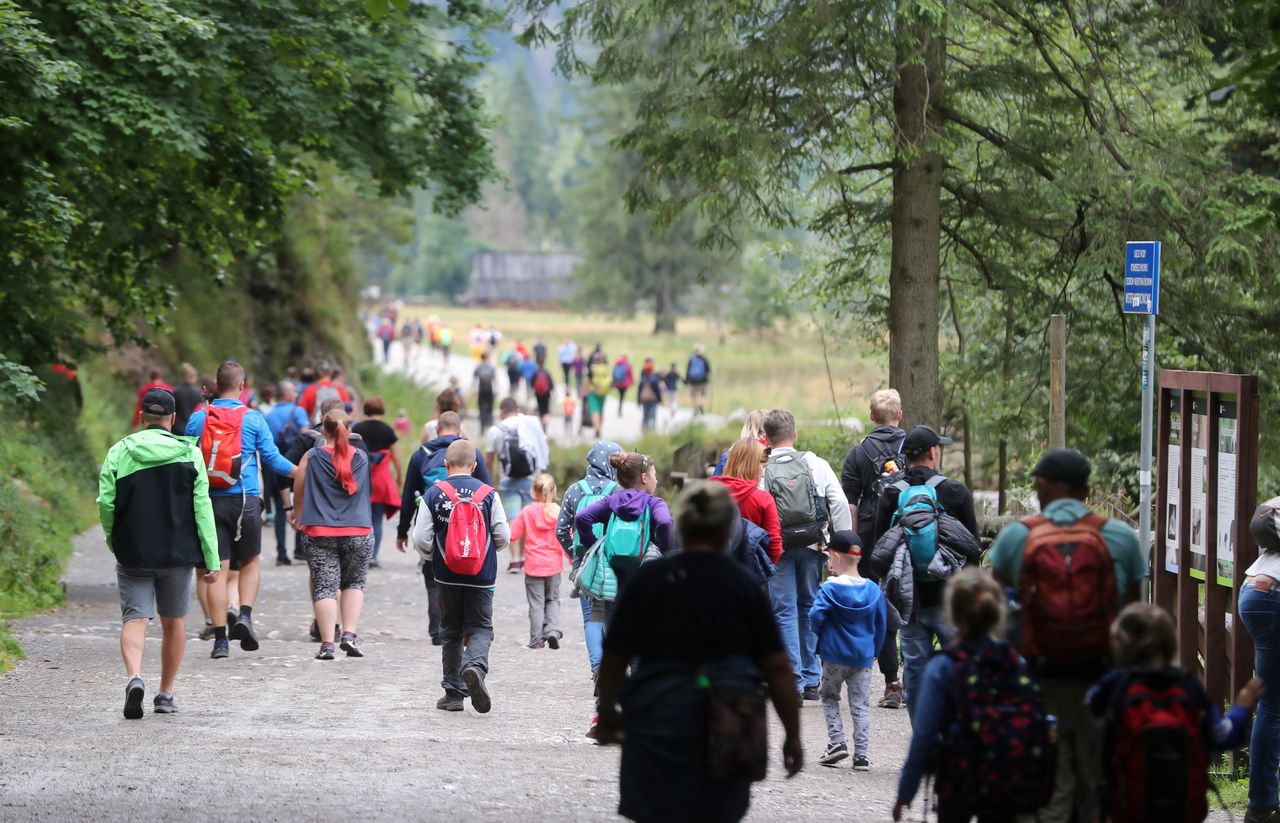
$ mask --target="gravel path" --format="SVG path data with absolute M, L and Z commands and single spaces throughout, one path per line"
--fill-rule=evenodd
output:
M 263 636 L 259 652 L 242 654 L 234 642 L 230 660 L 209 660 L 209 644 L 191 638 L 175 695 L 181 712 L 167 717 L 150 714 L 150 699 L 158 685 L 158 626 L 152 627 L 145 662 L 148 714 L 141 722 L 122 719 L 124 675 L 118 652 L 118 605 L 112 559 L 96 529 L 79 537 L 67 575 L 68 606 L 15 624 L 14 629 L 29 658 L 0 682 L 0 820 L 320 820 L 356 816 L 369 819 L 608 819 L 616 816 L 618 749 L 597 747 L 582 736 L 591 707 L 591 688 L 576 605 L 564 603 L 566 641 L 561 651 L 524 649 L 528 620 L 519 577 L 502 575 L 497 591 L 490 684 L 495 706 L 489 715 L 443 713 L 433 707 L 441 692 L 439 650 L 427 642 L 425 592 L 413 558 L 396 552 L 389 534 L 380 569 L 372 570 L 362 630 L 367 658 L 314 662 L 305 566 L 267 567 L 254 620 Z M 875 709 L 871 771 L 863 774 L 811 765 L 795 780 L 784 780 L 777 756 L 768 780 L 754 788 L 752 820 L 825 819 L 843 808 L 854 819 L 887 820 L 908 735 L 907 713 Z M 803 711 L 807 755 L 812 761 L 825 745 L 825 727 L 816 702 Z M 188 628 L 199 629 L 199 607 L 194 602 Z

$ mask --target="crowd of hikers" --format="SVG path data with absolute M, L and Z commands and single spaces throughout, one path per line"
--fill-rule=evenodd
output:
M 1241 745 L 1260 699 L 1246 823 L 1280 823 L 1276 740 L 1258 741 L 1259 729 L 1275 735 L 1277 706 L 1263 688 L 1270 672 L 1264 665 L 1227 711 L 1211 702 L 1196 675 L 1177 669 L 1173 618 L 1140 598 L 1149 560 L 1130 526 L 1089 510 L 1090 462 L 1070 448 L 1045 451 L 1032 470 L 1040 513 L 1007 524 L 985 549 L 971 490 L 942 472 L 943 449 L 953 441 L 926 424 L 903 430 L 904 410 L 896 390 L 878 390 L 868 404 L 874 429 L 850 448 L 840 469 L 801 447 L 796 417 L 784 408 L 754 411 L 707 481 L 691 481 L 669 508 L 654 459 L 603 439 L 588 447 L 583 474 L 561 492 L 551 474 L 542 402 L 531 415 L 509 394 L 474 441 L 466 431 L 455 386 L 438 395 L 432 419 L 403 467 L 395 451 L 410 426 L 386 423 L 381 398 L 354 399 L 337 367 L 309 369 L 256 393 L 239 363 L 225 361 L 197 403 L 153 374 L 138 396 L 138 430 L 113 446 L 102 468 L 99 503 L 107 541 L 118 562 L 127 718 L 143 717 L 142 649 L 149 618 L 159 615 L 163 632 L 161 679 L 153 711 L 175 713 L 174 684 L 186 641 L 183 623 L 194 586 L 216 659 L 260 646 L 253 619 L 258 589 L 264 504 L 273 510 L 279 564 L 289 564 L 288 526 L 300 535 L 292 557 L 308 562 L 318 660 L 364 656 L 358 632 L 369 567 L 376 566 L 383 519 L 396 520 L 396 549 L 418 553 L 432 644 L 441 647 L 441 711 L 488 713 L 494 701 L 487 684 L 500 553 L 509 549 L 508 573 L 523 574 L 529 613 L 529 649 L 560 649 L 564 633 L 559 601 L 566 595 L 580 606 L 595 705 L 583 706 L 586 734 L 601 744 L 622 743 L 620 814 L 641 821 L 741 819 L 769 763 L 767 704 L 772 703 L 784 729 L 783 764 L 789 776 L 805 765 L 798 713 L 807 702 L 822 706 L 828 732 L 818 764 L 872 769 L 873 671 L 886 680 L 877 708 L 906 709 L 913 730 L 892 813 L 897 821 L 911 805 L 935 806 L 939 821 L 1200 821 L 1207 815 L 1208 772 L 1214 754 Z M 1262 637 L 1280 567 L 1265 545 L 1240 598 Z M 479 326 L 472 348 L 484 368 L 501 339 Z M 568 340 L 559 355 L 566 384 L 584 358 Z M 196 385 L 195 370 L 184 366 L 184 385 Z M 545 346 L 532 360 L 545 371 Z
M 657 429 L 660 411 L 665 409 L 668 419 L 675 419 L 683 386 L 688 391 L 688 401 L 695 417 L 707 412 L 712 367 L 702 344 L 695 345 L 681 372 L 680 364 L 672 362 L 664 369 L 650 356 L 635 363 L 628 352 L 611 359 L 599 341 L 588 352 L 570 337 L 563 338 L 554 351 L 541 339 L 530 345 L 518 337 L 509 341 L 496 326 L 476 322 L 468 337 L 469 353 L 475 365 L 468 393 L 474 395 L 482 433 L 492 424 L 498 397 L 516 397 L 534 406 L 545 430 L 554 413 L 561 414 L 566 435 L 590 431 L 601 437 L 608 399 L 616 394 L 620 416 L 633 387 L 634 400 L 641 410 L 643 432 Z M 392 302 L 368 320 L 371 334 L 381 347 L 383 364 L 393 365 L 393 342 L 400 339 L 399 362 L 408 367 L 423 353 L 433 353 L 447 367 L 454 340 L 452 328 L 436 314 L 426 319 L 404 319 L 397 339 L 396 330 L 400 307 Z M 451 384 L 465 408 L 468 392 L 456 380 Z

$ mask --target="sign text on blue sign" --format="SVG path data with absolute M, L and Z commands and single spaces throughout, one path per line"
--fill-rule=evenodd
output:
M 1126 244 L 1124 279 L 1123 312 L 1128 313 L 1158 315 L 1158 307 L 1161 243 L 1157 241 L 1131 241 Z

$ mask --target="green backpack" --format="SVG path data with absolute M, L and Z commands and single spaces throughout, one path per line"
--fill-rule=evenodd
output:
M 806 452 L 790 452 L 771 455 L 763 471 L 764 485 L 775 501 L 781 528 L 781 534 L 784 549 L 812 546 L 823 540 L 823 529 L 827 521 L 826 500 L 818 494 L 811 471 L 806 460 Z
M 628 570 L 638 567 L 643 560 L 649 544 L 650 524 L 650 513 L 647 505 L 640 519 L 630 521 L 619 518 L 616 513 L 612 514 L 603 535 L 603 553 L 615 570 Z
M 583 479 L 576 484 L 583 493 L 577 504 L 576 511 L 581 512 L 589 506 L 613 493 L 619 487 L 615 481 L 610 481 L 598 491 L 593 491 L 587 479 Z M 573 537 L 573 548 L 575 557 L 581 557 L 589 547 L 582 544 L 576 529 L 572 529 Z M 599 540 L 604 531 L 604 524 L 596 524 L 593 528 L 593 542 Z

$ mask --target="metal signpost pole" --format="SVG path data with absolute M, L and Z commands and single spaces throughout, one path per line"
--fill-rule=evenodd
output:
M 1139 532 L 1140 544 L 1147 553 L 1151 550 L 1153 404 L 1155 353 L 1155 318 L 1158 313 L 1158 305 L 1161 243 L 1153 241 L 1126 243 L 1123 309 L 1125 313 L 1144 315 L 1141 373 L 1142 402 L 1141 415 L 1140 498 Z

